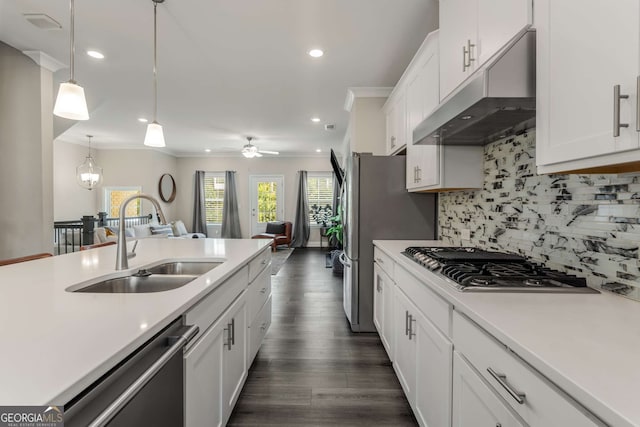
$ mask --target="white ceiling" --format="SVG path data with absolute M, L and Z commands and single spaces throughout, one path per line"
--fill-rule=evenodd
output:
M 163 125 L 167 146 L 164 150 L 178 156 L 204 155 L 207 147 L 214 152 L 239 153 L 247 134 L 256 137 L 255 143 L 260 149 L 280 151 L 282 155 L 315 155 L 318 148 L 324 151 L 341 146 L 349 116 L 343 107 L 348 87 L 378 87 L 394 85 L 437 19 L 437 0 L 167 0 L 158 6 L 158 121 Z M 95 148 L 142 148 L 146 126 L 136 121 L 138 117 L 152 118 L 153 0 L 76 0 L 76 79 L 85 89 L 91 119 L 82 123 L 56 118 L 55 128 L 60 140 L 78 143 L 86 142 L 86 134 L 96 135 L 92 143 Z M 69 0 L 0 0 L 0 40 L 20 50 L 40 50 L 65 64 L 69 64 Z M 45 13 L 62 24 L 63 30 L 40 30 L 24 19 L 22 13 Z M 54 74 L 55 91 L 61 81 L 69 80 L 69 70 L 65 68 Z M 95 60 L 85 54 L 86 49 L 97 49 L 106 55 L 104 60 Z M 316 60 L 306 54 L 314 46 L 325 50 L 325 56 Z M 324 123 L 335 124 L 335 131 L 324 131 Z M 313 115 L 322 118 L 320 123 L 311 123 Z

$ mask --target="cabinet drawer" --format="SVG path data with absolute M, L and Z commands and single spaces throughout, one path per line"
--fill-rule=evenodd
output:
M 494 338 L 458 312 L 454 312 L 453 319 L 454 344 L 457 351 L 464 355 L 479 373 L 508 404 L 531 426 L 601 426 L 605 425 L 547 379 L 520 359 Z
M 250 365 L 255 357 L 261 345 L 265 335 L 268 330 L 271 323 L 271 296 L 269 296 L 266 302 L 262 307 L 255 319 L 251 324 L 249 328 L 249 354 L 248 352 L 249 359 L 248 361 Z
M 248 277 L 248 268 L 244 267 L 205 297 L 196 305 L 185 314 L 185 323 L 191 325 L 198 325 L 200 329 L 198 333 L 187 347 L 189 347 L 198 341 L 200 337 L 214 322 L 233 302 L 236 298 L 247 287 Z
M 412 275 L 402 268 L 397 268 L 395 273 L 396 277 L 395 282 L 396 284 L 418 308 L 424 315 L 429 320 L 446 336 L 451 337 L 451 318 L 452 306 Z
M 374 246 L 374 261 L 389 277 L 392 281 L 394 278 L 394 270 L 395 264 L 393 260 L 388 255 L 378 248 Z
M 254 259 L 249 262 L 249 282 L 252 282 L 258 275 L 264 269 L 268 266 L 271 260 L 271 251 L 269 245 L 258 255 Z
M 248 290 L 249 302 L 249 310 L 248 317 L 250 322 L 255 318 L 259 311 L 271 294 L 271 272 L 269 268 L 265 268 L 249 286 Z

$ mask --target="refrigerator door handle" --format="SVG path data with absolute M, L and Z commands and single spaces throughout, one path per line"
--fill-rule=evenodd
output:
M 345 252 L 342 252 L 339 257 L 339 260 L 343 265 L 348 266 L 349 266 L 350 268 L 351 264 L 348 260 Z

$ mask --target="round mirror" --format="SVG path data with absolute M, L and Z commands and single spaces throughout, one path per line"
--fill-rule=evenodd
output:
M 159 194 L 162 201 L 168 203 L 173 202 L 176 196 L 176 186 L 175 181 L 171 174 L 166 173 L 161 176 L 159 183 Z

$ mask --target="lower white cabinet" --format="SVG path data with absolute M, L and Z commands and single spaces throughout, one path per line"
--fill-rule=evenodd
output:
M 524 363 L 505 346 L 462 314 L 454 311 L 453 322 L 453 333 L 456 350 L 467 360 L 490 387 L 502 400 L 530 426 L 550 427 L 555 426 L 560 427 L 569 426 L 592 427 L 605 425 L 586 409 L 539 373 Z M 481 424 L 453 424 L 457 426 L 476 426 Z M 454 404 L 454 415 L 456 410 Z
M 448 426 L 451 422 L 451 394 L 452 360 L 453 345 L 426 317 L 409 299 L 400 289 L 396 289 L 395 295 L 396 343 L 394 367 L 409 402 L 420 425 L 429 427 Z
M 524 422 L 508 408 L 507 404 L 498 397 L 470 366 L 458 352 L 454 352 L 453 363 L 453 427 L 474 427 L 479 426 L 494 427 L 512 427 L 527 426 Z
M 185 425 L 189 427 L 210 426 L 220 426 L 225 425 L 230 416 L 247 376 L 247 306 L 246 291 L 244 291 L 213 325 L 206 331 L 198 341 L 184 356 L 185 376 Z
M 382 343 L 391 361 L 394 361 L 393 343 L 394 329 L 393 308 L 394 302 L 393 298 L 394 284 L 390 277 L 378 264 L 374 263 L 374 324 L 379 334 Z

